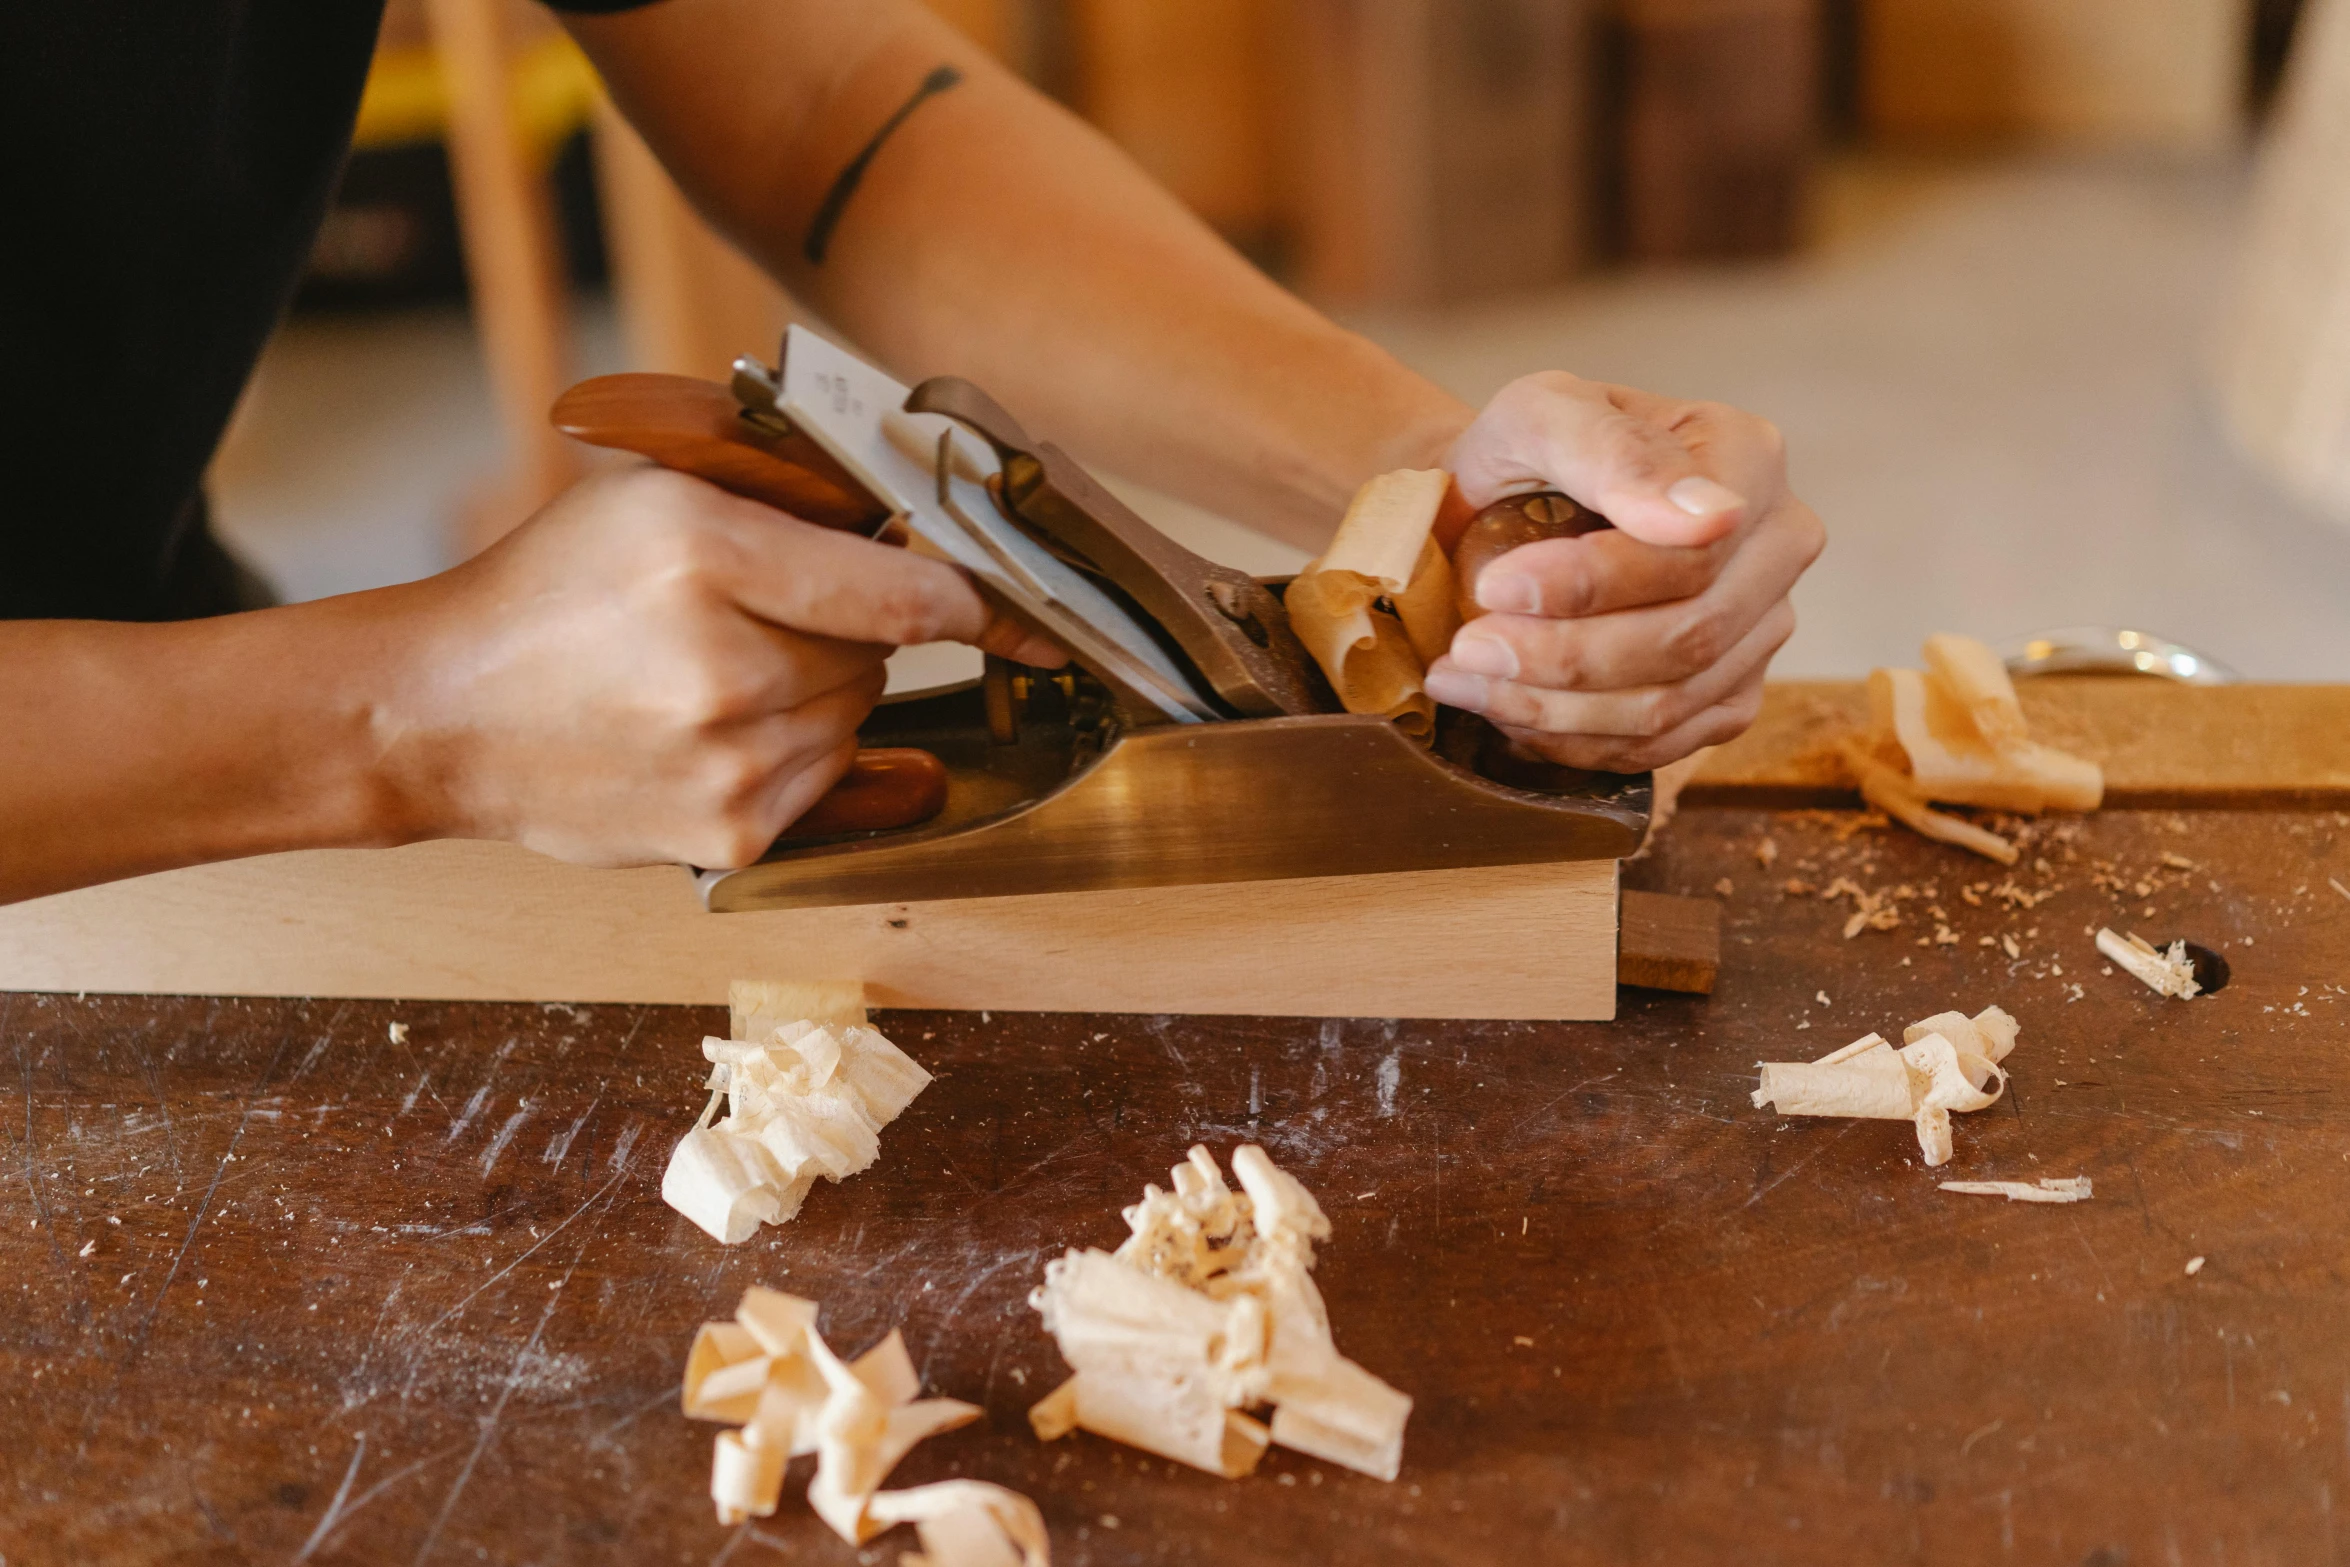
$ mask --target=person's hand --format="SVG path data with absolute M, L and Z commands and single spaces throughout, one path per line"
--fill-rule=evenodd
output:
M 1820 519 L 1788 491 L 1781 435 L 1769 422 L 1721 404 L 1680 401 L 1554 372 L 1525 377 L 1502 389 L 1459 437 L 1446 461 L 1469 504 L 1481 507 L 1510 494 L 1554 488 L 1613 521 L 1614 529 L 1526 545 L 1489 563 L 1473 586 L 1477 602 L 1490 612 L 1467 624 L 1428 672 L 1427 690 L 1439 702 L 1483 713 L 1528 751 L 1570 766 L 1631 773 L 1659 766 L 1741 733 L 1758 713 L 1767 663 L 1795 628 L 1788 591 L 1825 544 Z
M 390 773 L 406 782 L 423 835 L 509 838 L 563 859 L 600 866 L 675 861 L 723 869 L 750 863 L 845 772 L 857 749 L 856 730 L 884 688 L 883 657 L 897 645 L 960 639 L 1030 663 L 1059 663 L 1060 651 L 991 613 L 966 576 L 935 559 L 806 524 L 665 469 L 635 466 L 586 479 L 473 562 L 402 591 L 428 601 L 401 619 L 418 630 L 394 699 L 373 719 Z

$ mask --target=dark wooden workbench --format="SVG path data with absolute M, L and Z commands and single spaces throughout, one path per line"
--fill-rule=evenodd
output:
M 755 1529 L 715 1526 L 704 1493 L 712 1427 L 681 1419 L 673 1391 L 692 1329 L 760 1281 L 821 1299 L 831 1341 L 852 1350 L 901 1323 L 931 1389 L 984 1402 L 990 1421 L 920 1448 L 897 1480 L 984 1475 L 1036 1497 L 1063 1562 L 2253 1563 L 2345 1561 L 2350 1501 L 2350 896 L 2350 815 L 2110 813 L 2028 854 L 2018 887 L 2063 889 L 2029 912 L 1961 898 L 1998 868 L 1898 833 L 1836 834 L 1828 819 L 1700 808 L 1634 881 L 1699 894 L 1728 878 L 1724 975 L 1711 1000 L 1631 994 L 1613 1026 L 893 1014 L 879 1020 L 941 1079 L 886 1136 L 874 1171 L 814 1195 L 796 1224 L 724 1251 L 659 1203 L 662 1161 L 699 1106 L 697 1040 L 724 1018 L 704 1010 L 0 996 L 6 1184 L 0 1203 L 0 1551 L 8 1562 L 850 1562 L 796 1499 Z M 1390 1487 L 1276 1450 L 1250 1481 L 1223 1483 L 1085 1436 L 1039 1447 L 1022 1413 L 1061 1371 L 1024 1298 L 1050 1254 L 1122 1236 L 1117 1211 L 1198 1139 L 1219 1151 L 1253 1138 L 1318 1191 L 1337 1228 L 1320 1268 L 1342 1349 L 1417 1397 L 1401 1480 Z M 1934 1011 L 1998 1001 L 2024 1021 L 2013 1088 L 1995 1110 L 1958 1120 L 1955 1178 L 2092 1175 L 2090 1203 L 2036 1208 L 1938 1192 L 1905 1124 L 1785 1121 L 1747 1106 L 1758 1057 L 1804 1057 Z M 2100 969 L 2082 927 L 2103 922 L 2225 949 L 2236 978 L 2214 999 L 2174 1004 Z M 1900 929 L 1840 938 L 1850 907 L 1780 890 L 1845 874 L 1870 889 L 1911 885 Z M 1935 903 L 1961 940 L 1928 947 Z

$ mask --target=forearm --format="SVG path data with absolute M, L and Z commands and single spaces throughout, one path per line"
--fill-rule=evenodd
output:
M 1356 485 L 1385 468 L 1433 463 L 1471 416 L 1463 404 L 1271 283 L 1095 133 L 1019 83 L 917 6 L 820 0 L 667 0 L 658 8 L 577 25 L 627 110 L 703 206 L 822 313 L 908 379 L 951 371 L 981 382 L 1036 431 L 1100 464 L 1312 547 L 1323 541 Z M 924 102 L 881 147 L 831 230 L 820 263 L 808 257 L 809 228 L 842 170 L 931 70 L 946 62 L 962 81 Z M 703 40 L 729 40 L 723 67 Z
M 177 624 L 133 625 L 70 621 L 0 623 L 0 903 L 176 866 L 285 849 L 393 842 L 420 835 L 390 780 L 377 686 L 387 668 L 385 619 L 361 596 L 326 603 Z

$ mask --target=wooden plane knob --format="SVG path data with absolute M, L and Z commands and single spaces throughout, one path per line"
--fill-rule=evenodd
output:
M 1606 519 L 1556 491 L 1506 497 L 1478 511 L 1461 532 L 1453 549 L 1457 609 L 1464 623 L 1487 613 L 1474 597 L 1477 579 L 1486 565 L 1522 545 L 1547 539 L 1573 537 L 1613 526 Z
M 843 833 L 903 828 L 930 820 L 944 808 L 948 793 L 948 775 L 943 763 L 933 753 L 915 748 L 879 748 L 860 750 L 847 774 L 786 830 L 779 842 L 785 843 Z
M 874 536 L 888 520 L 889 510 L 868 496 L 823 449 L 801 432 L 780 433 L 749 421 L 727 388 L 691 377 L 646 373 L 630 373 L 593 378 L 571 387 L 554 404 L 550 420 L 565 435 L 588 444 L 634 452 L 815 525 Z

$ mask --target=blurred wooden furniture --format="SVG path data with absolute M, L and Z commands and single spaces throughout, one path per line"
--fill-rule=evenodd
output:
M 1273 100 L 1280 90 L 1277 53 L 1282 8 L 1256 0 L 1191 0 L 1178 6 L 1161 0 L 1070 0 L 1068 11 L 1078 110 L 1202 218 L 1237 240 L 1262 240 L 1280 217 Z
M 2350 524 L 2350 2 L 2317 0 L 2303 18 L 2256 186 L 2234 308 L 2217 338 L 2217 377 L 2222 414 L 2239 445 L 2297 494 Z
M 771 358 L 792 315 L 792 303 L 783 288 L 700 217 L 637 134 L 606 99 L 597 112 L 594 135 L 598 182 L 613 290 L 632 368 L 725 381 L 734 358 L 747 354 Z
M 571 378 L 564 279 L 547 174 L 553 148 L 532 137 L 518 108 L 515 83 L 531 23 L 510 0 L 425 0 L 446 94 L 447 138 L 476 324 L 507 439 L 508 470 L 464 509 L 455 539 L 460 555 L 476 553 L 554 496 L 584 470 L 577 449 L 548 426 L 544 413 Z
M 1608 17 L 1608 90 L 1615 123 L 1603 135 L 1624 250 L 1636 259 L 1661 260 L 1771 255 L 1792 249 L 1798 238 L 1803 196 L 1818 140 L 1820 20 L 1818 0 L 1620 0 Z
M 1537 286 L 1567 276 L 1586 252 L 1589 7 L 1580 0 L 1297 0 L 1284 100 L 1292 106 L 1300 276 L 1305 289 L 1329 302 L 1394 304 L 1467 297 Z
M 1864 118 L 1873 135 L 1902 141 L 1950 143 L 2021 139 L 2201 152 L 2225 150 L 2241 135 L 2249 21 L 2248 0 L 1862 0 Z

